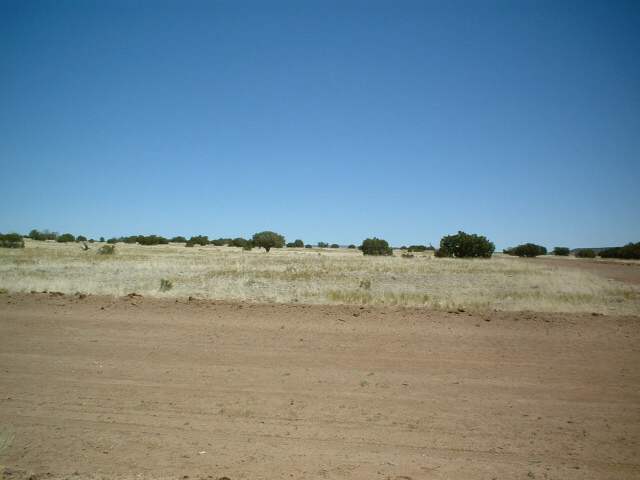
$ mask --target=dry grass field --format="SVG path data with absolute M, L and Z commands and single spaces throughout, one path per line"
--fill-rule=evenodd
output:
M 90 250 L 83 251 L 80 245 L 27 241 L 25 249 L 0 249 L 0 287 L 10 292 L 52 291 L 120 296 L 133 292 L 152 297 L 193 297 L 203 299 L 268 303 L 421 306 L 441 310 L 465 309 L 479 311 L 595 312 L 605 314 L 640 314 L 640 286 L 613 281 L 584 269 L 568 268 L 548 262 L 533 262 L 497 255 L 489 260 L 438 259 L 428 254 L 417 254 L 412 258 L 402 258 L 398 252 L 392 257 L 364 257 L 358 250 L 340 249 L 275 249 L 267 254 L 261 249 L 243 252 L 240 248 L 211 246 L 187 248 L 183 245 L 145 246 L 118 244 L 114 255 L 98 255 L 99 244 L 92 244 Z M 161 289 L 162 279 L 170 281 L 171 289 Z

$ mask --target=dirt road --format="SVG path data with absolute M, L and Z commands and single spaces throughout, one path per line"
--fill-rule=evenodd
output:
M 41 295 L 0 295 L 0 449 L 0 464 L 15 470 L 7 479 L 34 472 L 41 478 L 148 478 L 313 479 L 639 479 L 640 470 L 640 318 L 525 313 L 476 315 L 347 307 L 276 306 L 163 301 L 140 298 L 81 298 Z

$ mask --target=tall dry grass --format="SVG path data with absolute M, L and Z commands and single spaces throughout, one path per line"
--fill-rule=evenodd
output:
M 78 245 L 28 241 L 25 249 L 0 249 L 0 287 L 12 291 L 54 291 L 114 295 L 136 292 L 147 296 L 168 297 L 192 296 L 211 299 L 265 302 L 322 304 L 331 303 L 418 306 L 440 309 L 465 308 L 475 310 L 522 310 L 640 314 L 640 288 L 604 279 L 584 271 L 540 265 L 499 256 L 489 260 L 438 259 L 421 253 L 413 258 L 389 257 L 363 257 L 360 252 L 346 249 L 276 249 L 267 254 L 263 250 L 243 251 L 238 248 L 213 246 L 186 248 L 182 245 L 146 246 L 118 244 L 115 255 L 99 255 L 97 243 L 87 252 Z M 171 289 L 161 288 L 162 278 L 172 283 Z

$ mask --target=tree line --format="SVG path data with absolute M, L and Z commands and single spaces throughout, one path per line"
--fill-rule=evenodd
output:
M 162 245 L 172 243 L 183 243 L 187 247 L 212 245 L 239 247 L 247 251 L 257 247 L 263 248 L 268 252 L 273 248 L 313 248 L 312 244 L 305 244 L 301 238 L 286 244 L 284 235 L 271 231 L 263 231 L 255 234 L 249 239 L 239 237 L 210 239 L 205 235 L 192 236 L 188 238 L 181 236 L 167 238 L 157 235 L 135 235 L 110 238 L 106 240 L 102 236 L 98 241 L 110 244 L 123 243 L 145 245 Z M 456 234 L 444 236 L 440 241 L 439 248 L 423 245 L 402 246 L 401 250 L 412 252 L 434 251 L 435 257 L 470 258 L 490 258 L 495 250 L 495 244 L 482 235 L 470 234 L 460 231 Z M 0 247 L 11 248 L 24 248 L 23 237 L 39 241 L 55 241 L 60 243 L 79 242 L 93 243 L 97 240 L 80 235 L 76 236 L 70 233 L 60 234 L 46 230 L 42 231 L 34 229 L 24 236 L 16 233 L 0 234 Z M 640 259 L 640 242 L 604 249 L 597 252 L 592 249 L 579 249 L 573 252 L 576 257 L 587 258 L 594 258 L 598 255 L 603 258 Z M 393 250 L 386 240 L 374 237 L 365 239 L 359 247 L 353 244 L 347 245 L 348 249 L 359 249 L 365 255 L 384 256 L 393 255 Z M 534 257 L 548 254 L 546 247 L 532 243 L 525 243 L 514 247 L 504 249 L 503 253 L 514 256 L 525 257 Z M 570 256 L 571 250 L 567 247 L 555 247 L 551 253 L 556 256 Z M 316 248 L 341 248 L 337 243 L 317 242 Z

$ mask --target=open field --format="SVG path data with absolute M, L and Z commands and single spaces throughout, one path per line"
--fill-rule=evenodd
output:
M 640 478 L 640 325 L 638 318 L 581 314 L 496 313 L 475 315 L 386 307 L 265 305 L 164 299 L 60 296 L 48 294 L 0 294 L 0 440 L 0 463 L 17 471 L 8 479 L 26 478 L 32 471 L 46 479 L 86 478 L 255 479 L 476 479 L 619 480 Z
M 504 311 L 593 312 L 609 314 L 640 314 L 640 285 L 613 281 L 586 269 L 562 268 L 562 263 L 528 261 L 499 255 L 489 260 L 438 259 L 426 254 L 417 254 L 414 258 L 388 257 L 363 257 L 359 251 L 344 249 L 274 249 L 268 254 L 258 249 L 248 252 L 238 248 L 213 246 L 186 248 L 182 245 L 148 246 L 118 244 L 115 255 L 97 255 L 98 244 L 83 252 L 78 244 L 27 241 L 26 249 L 0 249 L 0 287 L 12 292 L 53 291 L 121 296 L 133 292 L 147 296 L 184 298 L 190 296 L 205 299 L 282 303 L 421 306 L 442 310 L 462 308 L 478 311 L 499 310 Z M 169 291 L 160 291 L 161 279 L 169 280 L 173 286 Z

